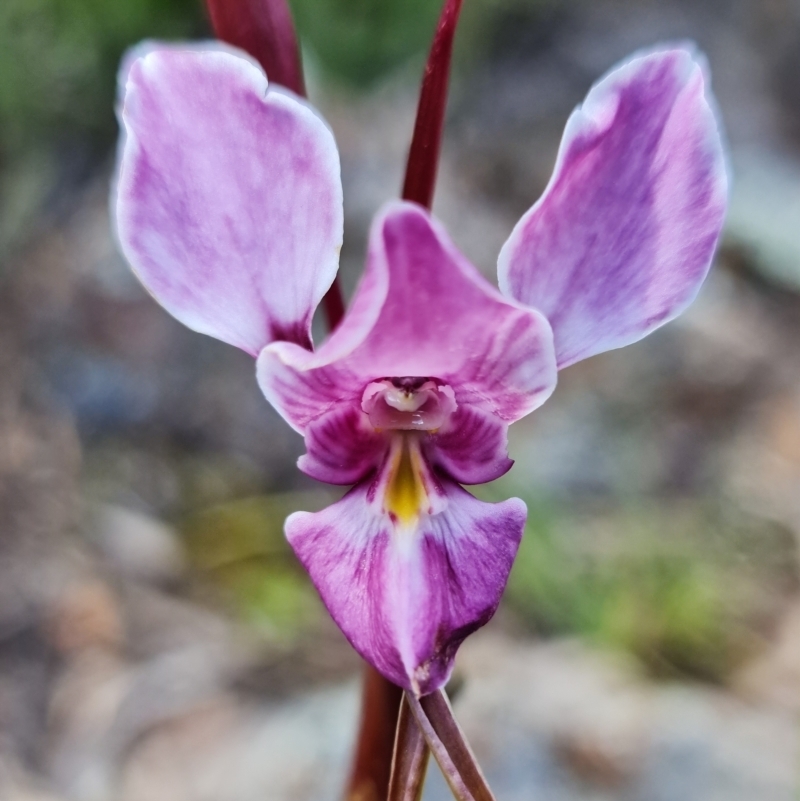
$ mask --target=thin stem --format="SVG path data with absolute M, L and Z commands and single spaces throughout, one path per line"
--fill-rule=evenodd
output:
M 401 704 L 398 722 L 391 776 L 387 801 L 420 801 L 422 793 L 430 753 L 423 735 L 414 717 L 405 695 Z
M 214 32 L 219 39 L 245 51 L 260 63 L 271 82 L 285 86 L 302 97 L 306 95 L 300 53 L 290 10 L 285 0 L 205 0 Z
M 244 50 L 261 64 L 270 82 L 286 87 L 301 97 L 306 97 L 306 92 L 299 46 L 289 7 L 286 0 L 205 0 L 215 34 L 220 40 Z M 322 301 L 330 331 L 337 327 L 344 315 L 345 308 L 338 278 L 334 280 Z
M 368 664 L 365 668 L 362 696 L 362 713 L 353 766 L 345 794 L 346 801 L 385 801 L 388 793 L 395 736 L 403 690 L 387 680 Z
M 454 717 L 448 700 L 443 690 L 439 690 L 418 700 L 411 693 L 406 693 L 409 705 L 432 752 L 455 797 L 460 801 L 496 801 L 461 730 Z
M 430 209 L 432 205 L 442 138 L 454 38 L 463 0 L 445 0 L 425 70 L 417 112 L 414 132 L 408 158 L 402 195 L 404 199 L 413 201 Z

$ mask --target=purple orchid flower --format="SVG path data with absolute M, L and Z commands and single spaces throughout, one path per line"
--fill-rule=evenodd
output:
M 286 522 L 286 535 L 334 619 L 358 652 L 387 678 L 421 697 L 446 683 L 460 642 L 491 618 L 501 598 L 524 528 L 527 507 L 518 498 L 491 505 L 476 499 L 461 486 L 489 482 L 512 467 L 506 449 L 508 425 L 538 408 L 555 389 L 558 369 L 603 351 L 633 343 L 681 313 L 695 296 L 709 269 L 724 217 L 728 187 L 723 150 L 702 60 L 689 46 L 670 47 L 635 55 L 599 81 L 568 122 L 553 176 L 543 196 L 519 221 L 499 254 L 499 292 L 480 275 L 423 207 L 407 202 L 389 203 L 373 223 L 364 275 L 344 321 L 316 351 L 309 332 L 315 308 L 335 278 L 344 218 L 339 160 L 331 130 L 309 104 L 286 89 L 270 87 L 260 66 L 242 52 L 219 44 L 179 47 L 151 44 L 132 52 L 121 71 L 120 119 L 123 126 L 115 204 L 119 243 L 143 284 L 168 311 L 188 327 L 240 347 L 257 358 L 257 379 L 268 400 L 306 442 L 299 469 L 324 482 L 354 486 L 340 501 L 318 513 L 295 512 Z

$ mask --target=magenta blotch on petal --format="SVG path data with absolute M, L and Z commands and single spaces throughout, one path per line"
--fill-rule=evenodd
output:
M 450 675 L 458 646 L 467 636 L 490 619 L 498 605 L 522 535 L 526 513 L 525 505 L 518 498 L 492 505 L 479 501 L 453 482 L 442 479 L 437 491 L 446 508 L 433 515 L 423 514 L 414 528 L 398 529 L 387 514 L 381 512 L 372 496 L 375 481 L 359 484 L 339 502 L 318 513 L 296 513 L 287 520 L 286 531 L 290 543 L 310 575 L 331 614 L 356 650 L 390 680 L 422 696 L 444 685 Z
M 266 348 L 258 359 L 258 380 L 268 399 L 296 430 L 303 432 L 310 422 L 343 403 L 361 406 L 364 391 L 370 383 L 392 377 L 428 377 L 452 388 L 457 406 L 467 403 L 510 422 L 540 406 L 555 388 L 556 374 L 551 328 L 540 313 L 501 296 L 456 249 L 443 229 L 418 205 L 400 202 L 389 204 L 373 223 L 366 272 L 344 322 L 315 354 L 287 343 L 277 343 Z
M 722 226 L 727 198 L 727 179 L 719 126 L 715 119 L 701 59 L 688 49 L 676 48 L 639 55 L 614 69 L 591 90 L 583 104 L 569 117 L 553 176 L 542 198 L 522 217 L 501 252 L 498 265 L 501 290 L 506 294 L 544 313 L 553 329 L 559 368 L 600 352 L 630 344 L 681 313 L 694 298 L 707 273 Z
M 147 289 L 172 315 L 191 328 L 237 346 L 255 356 L 267 343 L 284 339 L 309 348 L 312 314 L 336 274 L 343 224 L 342 194 L 338 153 L 330 130 L 308 104 L 284 89 L 269 89 L 263 71 L 244 53 L 219 44 L 187 47 L 148 45 L 130 53 L 120 73 L 119 115 L 124 134 L 120 148 L 115 203 L 117 231 L 122 251 Z

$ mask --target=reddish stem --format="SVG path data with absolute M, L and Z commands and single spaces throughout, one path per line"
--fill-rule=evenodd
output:
M 290 10 L 285 0 L 206 0 L 213 28 L 217 37 L 221 40 L 245 51 L 261 64 L 270 81 L 288 88 L 299 95 L 305 97 L 305 88 L 300 54 Z
M 465 737 L 453 715 L 451 707 L 444 690 L 439 690 L 418 700 L 407 692 L 405 698 L 454 796 L 461 801 L 496 801 L 481 771 Z
M 302 97 L 306 96 L 300 52 L 290 10 L 286 0 L 205 0 L 214 32 L 220 40 L 243 50 L 259 62 L 271 82 L 288 88 Z M 344 315 L 344 302 L 338 281 L 336 277 L 323 300 L 323 304 L 330 331 L 336 327 Z
M 362 714 L 354 761 L 345 796 L 346 801 L 386 801 L 390 779 L 393 749 L 402 694 L 402 690 L 387 680 L 368 664 L 365 669 L 362 697 Z
M 416 202 L 430 209 L 432 205 L 443 131 L 454 37 L 462 5 L 462 0 L 446 0 L 438 25 L 424 74 L 413 137 L 409 153 L 402 195 L 404 199 Z
M 323 299 L 323 307 L 327 319 L 329 330 L 332 331 L 337 327 L 343 318 L 345 313 L 345 309 L 344 302 L 339 282 L 337 276 L 334 280 Z
M 405 695 L 401 705 L 395 742 L 390 783 L 387 801 L 420 801 L 430 752 L 423 734 L 414 717 Z

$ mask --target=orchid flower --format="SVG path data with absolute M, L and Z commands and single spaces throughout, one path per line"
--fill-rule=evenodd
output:
M 271 86 L 257 62 L 233 47 L 210 43 L 190 46 L 144 45 L 130 53 L 121 70 L 119 114 L 123 130 L 114 201 L 119 246 L 143 284 L 162 306 L 186 326 L 236 346 L 255 357 L 257 380 L 268 401 L 306 442 L 298 468 L 325 483 L 353 486 L 341 500 L 318 513 L 295 512 L 286 522 L 286 535 L 332 616 L 357 651 L 391 681 L 422 697 L 444 686 L 462 640 L 489 620 L 499 604 L 524 528 L 527 508 L 519 498 L 493 504 L 479 501 L 462 486 L 492 481 L 508 471 L 507 427 L 543 404 L 555 389 L 558 370 L 598 353 L 635 342 L 681 313 L 694 298 L 708 271 L 722 225 L 727 197 L 726 165 L 703 60 L 687 45 L 637 53 L 603 77 L 569 118 L 549 186 L 513 229 L 498 258 L 499 290 L 482 277 L 425 207 L 397 200 L 380 209 L 372 226 L 363 276 L 342 324 L 315 350 L 310 325 L 316 308 L 335 278 L 342 239 L 343 213 L 339 158 L 332 133 L 314 107 L 284 88 Z

